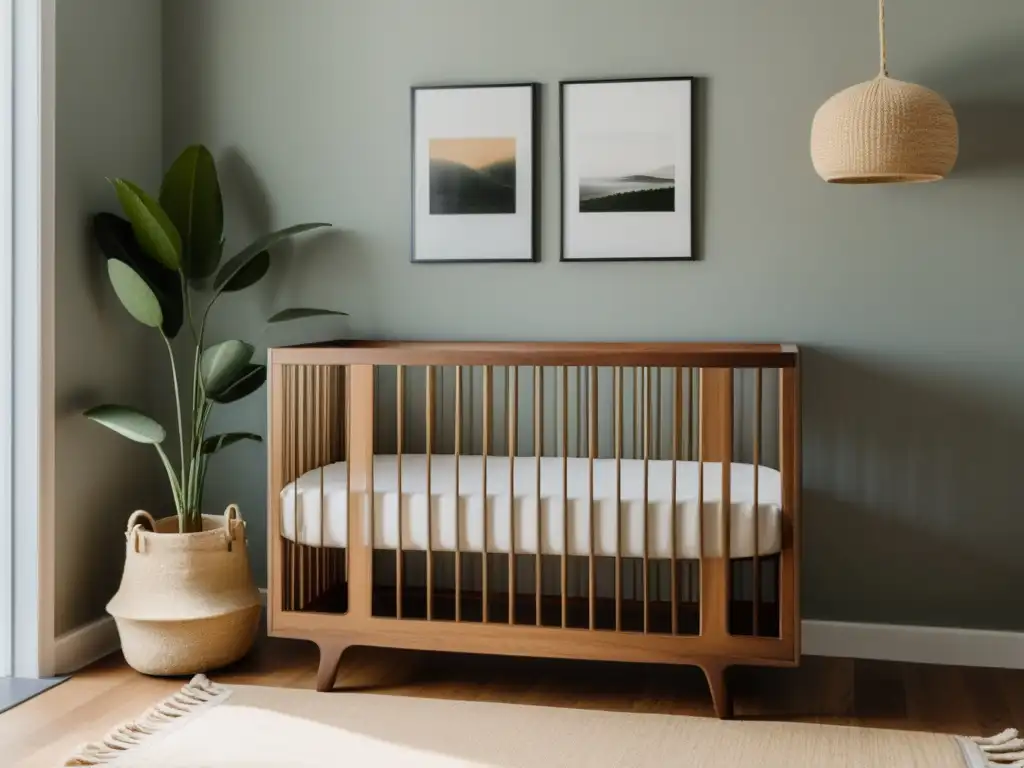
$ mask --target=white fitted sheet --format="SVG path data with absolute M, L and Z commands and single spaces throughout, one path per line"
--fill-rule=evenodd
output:
M 281 531 L 285 538 L 304 545 L 345 548 L 348 536 L 347 464 L 341 462 L 308 472 L 281 491 Z M 402 549 L 415 551 L 428 549 L 428 509 L 426 489 L 426 456 L 405 454 L 402 458 Z M 433 456 L 431 461 L 433 533 L 429 541 L 434 552 L 456 550 L 455 456 Z M 648 557 L 671 558 L 671 461 L 649 461 L 647 519 Z M 464 552 L 483 552 L 483 456 L 461 456 L 459 489 L 460 549 Z M 374 466 L 375 504 L 374 549 L 398 549 L 398 461 L 395 455 L 377 455 Z M 752 558 L 754 550 L 754 466 L 735 462 L 731 466 L 731 558 Z M 642 460 L 622 460 L 621 557 L 644 556 L 644 484 Z M 488 552 L 509 553 L 512 530 L 509 513 L 510 463 L 508 457 L 487 457 Z M 563 459 L 545 456 L 541 465 L 541 551 L 554 556 L 563 552 Z M 616 472 L 614 459 L 594 460 L 594 555 L 616 555 Z M 590 551 L 589 459 L 572 457 L 568 461 L 568 555 L 587 555 Z M 699 559 L 698 462 L 677 462 L 677 558 Z M 515 461 L 515 553 L 537 553 L 536 457 L 518 457 Z M 758 555 L 778 554 L 782 544 L 780 472 L 770 468 L 758 467 Z M 704 464 L 704 556 L 716 557 L 722 554 L 721 495 L 721 464 L 708 462 Z

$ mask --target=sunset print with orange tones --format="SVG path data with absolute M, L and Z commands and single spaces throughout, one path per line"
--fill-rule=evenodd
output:
M 501 214 L 516 214 L 516 138 L 436 138 L 430 140 L 430 215 Z

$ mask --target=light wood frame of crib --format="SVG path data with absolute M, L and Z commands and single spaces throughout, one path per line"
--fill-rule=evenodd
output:
M 799 356 L 796 346 L 767 344 L 631 343 L 501 343 L 341 342 L 272 349 L 269 354 L 268 629 L 270 636 L 309 640 L 320 646 L 317 690 L 333 689 L 344 650 L 357 645 L 456 652 L 613 661 L 684 664 L 702 667 L 710 686 L 716 715 L 725 719 L 733 714 L 725 672 L 734 665 L 797 666 L 800 658 L 800 499 L 801 494 Z M 647 634 L 647 589 L 644 585 L 644 631 L 594 630 L 594 541 L 590 546 L 590 627 L 565 629 L 565 554 L 562 558 L 562 627 L 540 625 L 540 583 L 537 579 L 537 626 L 513 623 L 514 580 L 509 589 L 509 623 L 487 622 L 487 584 L 483 587 L 484 617 L 481 622 L 459 621 L 457 598 L 455 620 L 430 620 L 431 568 L 427 567 L 427 619 L 375 616 L 372 608 L 373 592 L 372 503 L 375 402 L 375 370 L 377 366 L 426 368 L 427 398 L 432 398 L 433 367 L 483 367 L 485 399 L 492 367 L 509 367 L 615 369 L 617 422 L 621 424 L 621 371 L 628 368 L 675 369 L 695 372 L 699 413 L 698 440 L 699 461 L 723 462 L 722 509 L 728 510 L 734 434 L 733 386 L 735 369 L 755 369 L 757 377 L 757 413 L 761 411 L 761 369 L 778 369 L 779 410 L 778 439 L 782 518 L 778 579 L 779 630 L 777 636 L 731 635 L 728 615 L 730 595 L 729 514 L 723 518 L 723 557 L 706 557 L 701 547 L 699 591 L 699 635 L 675 635 L 675 543 L 672 558 L 673 633 Z M 303 546 L 285 539 L 281 529 L 281 491 L 315 465 L 344 459 L 347 453 L 349 548 L 336 550 Z M 347 583 L 347 612 L 323 613 L 308 610 L 317 587 Z M 617 430 L 617 459 L 622 455 L 621 428 Z M 622 602 L 616 574 L 616 612 Z M 432 426 L 427 415 L 428 457 Z M 703 479 L 697 508 L 703 510 Z M 456 550 L 456 574 L 462 559 Z M 755 544 L 755 590 L 758 570 Z M 588 451 L 594 456 L 593 434 Z

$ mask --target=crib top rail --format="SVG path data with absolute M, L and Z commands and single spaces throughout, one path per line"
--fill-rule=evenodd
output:
M 439 342 L 417 341 L 339 341 L 326 343 L 274 348 L 268 353 L 271 365 L 330 365 L 487 366 L 626 366 L 717 368 L 795 368 L 800 354 L 796 345 L 772 344 L 666 342 Z

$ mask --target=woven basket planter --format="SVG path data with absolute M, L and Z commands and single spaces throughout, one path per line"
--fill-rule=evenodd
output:
M 203 531 L 179 535 L 176 516 L 155 521 L 147 512 L 135 512 L 128 523 L 125 567 L 120 588 L 106 608 L 117 624 L 125 660 L 137 671 L 151 675 L 190 675 L 224 666 L 242 658 L 253 646 L 260 622 L 261 600 L 252 580 L 246 544 L 244 524 L 233 504 L 223 516 L 203 516 Z

